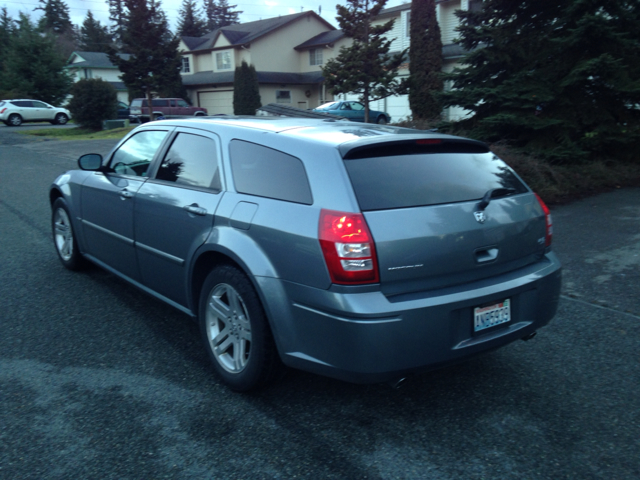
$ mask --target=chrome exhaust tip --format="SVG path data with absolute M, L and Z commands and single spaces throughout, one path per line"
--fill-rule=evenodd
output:
M 523 341 L 527 341 L 532 339 L 533 338 L 537 335 L 537 331 L 535 331 L 523 337 L 522 338 Z
M 387 382 L 387 386 L 388 385 L 393 389 L 398 389 L 402 386 L 403 386 L 406 381 L 406 380 L 405 376 L 401 378 L 397 379 Z

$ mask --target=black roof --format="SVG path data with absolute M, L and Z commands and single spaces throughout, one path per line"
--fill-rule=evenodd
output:
M 182 40 L 190 50 L 203 50 L 213 48 L 218 37 L 222 35 L 227 39 L 232 46 L 238 46 L 247 44 L 290 23 L 306 17 L 314 17 L 321 21 L 331 30 L 336 30 L 333 26 L 313 11 L 306 11 L 299 13 L 250 22 L 222 27 L 207 34 L 200 38 L 188 37 L 181 37 Z

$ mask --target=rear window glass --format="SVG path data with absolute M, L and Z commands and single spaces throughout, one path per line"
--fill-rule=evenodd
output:
M 345 164 L 361 209 L 365 211 L 422 206 L 468 201 L 480 199 L 490 190 L 498 188 L 514 188 L 515 194 L 527 192 L 527 188 L 506 164 L 492 153 L 434 153 L 432 154 L 410 154 L 345 160 Z
M 300 159 L 282 152 L 252 143 L 233 139 L 230 143 L 230 154 L 233 177 L 237 192 L 242 193 L 309 205 L 313 203 L 309 184 L 305 169 Z

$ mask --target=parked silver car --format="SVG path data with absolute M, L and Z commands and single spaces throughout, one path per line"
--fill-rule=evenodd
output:
M 25 122 L 39 122 L 46 121 L 55 124 L 63 125 L 67 123 L 72 116 L 68 109 L 55 107 L 39 100 L 21 99 L 12 99 L 10 100 L 0 100 L 0 121 L 4 122 L 7 126 L 19 126 Z
M 53 240 L 62 263 L 69 269 L 79 269 L 87 259 L 198 320 L 205 346 L 221 379 L 234 390 L 245 391 L 265 385 L 277 376 L 282 364 L 353 382 L 392 382 L 413 373 L 453 363 L 532 335 L 554 317 L 559 298 L 562 268 L 551 249 L 552 223 L 548 208 L 505 163 L 478 141 L 421 131 L 332 120 L 223 117 L 155 122 L 136 127 L 106 158 L 93 153 L 79 158 L 79 168 L 59 176 L 50 188 Z

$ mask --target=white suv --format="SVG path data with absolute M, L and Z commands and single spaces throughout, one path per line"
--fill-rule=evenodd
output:
M 12 100 L 0 100 L 0 120 L 9 126 L 19 126 L 24 122 L 36 122 L 47 121 L 53 124 L 65 125 L 71 117 L 69 110 L 62 108 L 58 108 L 38 100 L 22 99 L 14 99 Z

